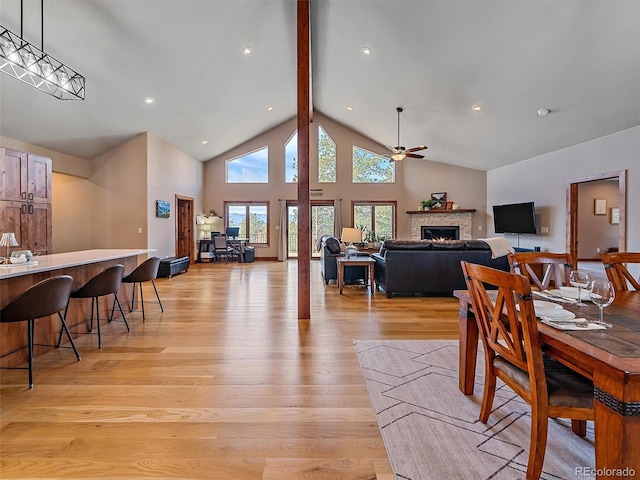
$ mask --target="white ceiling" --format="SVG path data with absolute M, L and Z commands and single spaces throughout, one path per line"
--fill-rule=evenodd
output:
M 312 2 L 313 97 L 315 109 L 385 145 L 397 144 L 397 106 L 404 106 L 401 122 L 401 143 L 409 148 L 425 142 L 429 160 L 487 170 L 640 125 L 640 1 L 604 0 L 492 1 L 324 0 Z M 0 78 L 0 135 L 90 159 L 146 130 L 204 162 L 296 115 L 296 2 L 289 0 L 45 0 L 44 5 L 44 51 L 86 76 L 86 101 L 60 101 L 3 74 Z M 24 0 L 24 39 L 40 46 L 40 0 Z M 1 0 L 0 24 L 20 34 L 20 0 Z M 539 108 L 551 109 L 551 114 L 541 118 L 536 113 Z M 470 109 L 474 103 L 485 107 L 479 114 Z M 245 45 L 254 48 L 251 56 L 242 55 Z M 143 101 L 148 95 L 157 99 L 152 106 Z M 362 55 L 363 46 L 372 48 L 369 56 Z

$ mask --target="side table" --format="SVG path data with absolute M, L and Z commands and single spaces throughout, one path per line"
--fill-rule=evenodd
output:
M 375 295 L 374 280 L 374 270 L 375 260 L 369 257 L 355 257 L 351 258 L 339 257 L 336 259 L 337 265 L 337 281 L 340 295 L 343 291 L 344 281 L 344 270 L 346 266 L 363 266 L 369 268 L 365 268 L 365 282 L 370 289 L 371 295 Z

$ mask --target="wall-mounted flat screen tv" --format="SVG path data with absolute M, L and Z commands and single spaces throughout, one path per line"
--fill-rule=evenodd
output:
M 493 205 L 494 232 L 499 233 L 522 234 L 536 234 L 535 211 L 534 202 L 526 202 L 524 203 L 497 205 Z

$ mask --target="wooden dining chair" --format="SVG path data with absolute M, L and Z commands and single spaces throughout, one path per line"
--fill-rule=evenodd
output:
M 616 291 L 622 291 L 631 290 L 640 291 L 640 279 L 636 279 L 628 270 L 625 264 L 633 263 L 634 264 L 640 264 L 640 253 L 636 252 L 613 252 L 609 253 L 601 253 L 600 255 L 609 281 L 613 284 Z
M 531 283 L 541 291 L 547 290 L 551 286 L 558 288 L 569 283 L 569 274 L 573 267 L 573 261 L 572 256 L 568 253 L 528 252 L 521 252 L 508 254 L 508 259 L 512 273 L 517 273 L 523 275 L 529 279 Z
M 542 353 L 529 280 L 524 276 L 461 261 L 464 275 L 472 301 L 472 306 L 484 348 L 485 364 L 485 385 L 479 420 L 486 424 L 491 413 L 496 387 L 496 379 L 499 378 L 518 395 L 531 406 L 531 424 L 530 447 L 526 476 L 526 480 L 537 480 L 541 476 L 547 442 L 548 418 L 571 418 L 573 431 L 582 436 L 586 435 L 586 420 L 594 420 L 593 383 L 589 380 Z M 496 287 L 491 296 L 487 291 L 487 286 Z

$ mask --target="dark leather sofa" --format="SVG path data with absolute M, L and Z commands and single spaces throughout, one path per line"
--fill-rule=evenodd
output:
M 336 258 L 345 255 L 340 250 L 340 242 L 334 237 L 330 235 L 323 235 L 320 240 L 321 264 L 321 270 L 324 282 L 328 285 L 331 280 L 337 281 L 337 267 Z M 344 277 L 345 284 L 349 284 L 360 283 L 365 277 L 364 267 L 354 266 L 347 266 L 344 273 Z M 358 255 L 369 256 L 364 252 L 359 252 Z
M 387 240 L 382 244 L 380 252 L 371 255 L 375 262 L 375 282 L 378 287 L 384 289 L 388 297 L 399 295 L 418 295 L 451 296 L 455 289 L 467 289 L 461 268 L 460 261 L 464 260 L 469 262 L 488 266 L 509 272 L 509 264 L 506 256 L 493 259 L 491 249 L 486 242 L 479 240 L 432 241 L 428 240 L 409 241 L 405 240 Z

